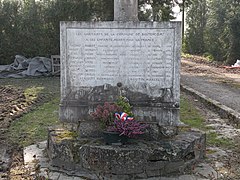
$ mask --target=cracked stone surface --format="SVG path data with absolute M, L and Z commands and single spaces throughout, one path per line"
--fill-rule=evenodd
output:
M 49 164 L 44 151 L 47 146 L 46 141 L 40 143 L 26 147 L 24 150 L 24 160 L 25 166 L 32 167 L 33 170 L 34 168 L 34 164 L 39 164 L 40 166 L 40 176 L 44 176 L 46 178 L 57 180 L 82 180 L 86 178 L 81 177 L 81 174 L 71 174 L 71 172 L 62 171 L 61 169 L 52 167 Z M 190 175 L 181 175 L 177 177 L 164 177 L 150 178 L 146 178 L 149 180 L 207 180 L 207 178 L 203 178 L 199 176 L 192 174 L 188 174 Z M 199 174 L 204 172 L 204 168 L 200 169 Z M 208 170 L 204 173 L 211 173 L 208 168 Z M 93 178 L 93 177 L 90 179 L 98 179 L 97 177 Z M 205 169 L 209 167 L 208 165 L 204 165 L 207 167 Z M 47 163 L 48 167 L 45 167 Z M 69 173 L 68 175 L 65 173 Z M 34 172 L 33 175 L 34 177 Z

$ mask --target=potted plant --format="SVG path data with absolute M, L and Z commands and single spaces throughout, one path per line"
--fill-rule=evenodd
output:
M 122 108 L 116 104 L 114 103 L 110 104 L 112 103 L 105 102 L 104 105 L 98 105 L 95 110 L 95 111 L 90 114 L 94 119 L 99 121 L 100 123 L 100 125 L 103 130 L 107 130 L 109 126 L 111 126 L 113 124 L 114 120 L 114 116 L 115 112 L 119 112 L 122 111 Z
M 107 144 L 122 144 L 126 143 L 127 139 L 130 138 L 135 137 L 140 134 L 144 134 L 144 130 L 147 126 L 146 125 L 141 123 L 134 119 L 134 116 L 131 110 L 131 106 L 128 101 L 127 98 L 120 96 L 116 103 L 111 104 L 107 102 L 104 103 L 104 105 L 98 105 L 96 109 L 91 115 L 94 119 L 99 121 L 102 129 L 103 129 L 103 136 L 106 143 Z

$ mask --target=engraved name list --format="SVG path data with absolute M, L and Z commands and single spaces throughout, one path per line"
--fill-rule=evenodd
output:
M 73 29 L 69 28 L 67 31 L 67 49 L 66 53 L 67 57 L 68 72 L 71 78 L 71 82 L 73 87 L 90 86 L 95 86 L 107 83 L 116 85 L 117 82 L 132 83 L 146 83 L 152 86 L 160 86 L 163 88 L 172 88 L 173 75 L 174 29 L 146 29 L 120 29 Z

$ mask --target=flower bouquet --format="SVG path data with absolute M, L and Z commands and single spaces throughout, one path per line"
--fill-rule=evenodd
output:
M 113 125 L 108 128 L 108 130 L 114 132 L 118 132 L 119 134 L 119 136 L 126 136 L 130 138 L 136 137 L 137 135 L 144 134 L 144 130 L 146 129 L 147 125 L 142 123 L 141 123 L 133 118 L 134 117 L 129 117 L 127 113 L 123 112 L 121 113 L 115 113 L 115 119 Z
M 112 103 L 112 104 L 105 102 L 104 105 L 98 105 L 96 109 L 91 115 L 95 120 L 99 120 L 100 123 L 103 130 L 103 135 L 107 144 L 112 144 L 116 143 L 123 144 L 127 141 L 128 138 L 133 138 L 137 136 L 137 135 L 144 134 L 144 130 L 146 129 L 147 125 L 140 122 L 134 119 L 134 115 L 131 111 L 131 107 L 127 99 L 121 96 L 116 103 Z

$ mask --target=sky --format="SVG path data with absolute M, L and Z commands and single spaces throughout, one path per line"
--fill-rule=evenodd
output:
M 174 8 L 172 9 L 174 13 L 174 16 L 176 16 L 176 19 L 173 21 L 182 21 L 182 12 L 180 12 L 180 10 L 179 6 L 174 6 L 176 7 L 172 7 Z

